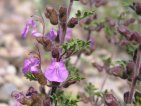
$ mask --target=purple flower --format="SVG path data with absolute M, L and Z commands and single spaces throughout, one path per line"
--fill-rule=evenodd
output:
M 54 41 L 57 36 L 57 33 L 52 27 L 51 31 L 46 34 L 47 37 L 52 41 Z M 68 28 L 66 32 L 65 41 L 69 41 L 72 37 L 72 29 L 70 28 Z
M 40 66 L 40 62 L 39 58 L 31 56 L 29 58 L 25 59 L 24 64 L 24 66 L 22 70 L 25 75 L 29 73 L 29 72 L 34 73 L 39 72 L 40 71 L 39 66 Z
M 52 62 L 52 64 L 48 66 L 48 67 L 45 71 L 45 76 L 49 81 L 60 82 L 64 82 L 67 78 L 69 73 L 68 72 L 68 71 L 65 66 L 63 62 Z
M 43 34 L 38 32 L 37 32 L 36 28 L 36 24 L 34 20 L 30 19 L 32 20 L 29 20 L 27 24 L 25 26 L 21 34 L 22 36 L 22 38 L 26 38 L 28 33 L 30 31 L 30 27 L 32 30 L 32 36 L 36 37 L 40 37 L 44 35 Z
M 57 36 L 57 32 L 52 28 L 50 32 L 47 33 L 47 37 L 51 40 L 54 41 Z

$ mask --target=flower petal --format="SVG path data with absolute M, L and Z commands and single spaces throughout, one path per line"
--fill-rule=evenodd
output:
M 37 37 L 42 37 L 43 35 L 43 34 L 38 32 L 34 29 L 33 31 L 32 29 L 32 36 Z
M 28 31 L 29 33 L 29 28 L 30 28 L 28 24 L 27 23 L 23 30 L 21 34 L 22 38 L 26 38 L 27 36 Z
M 62 62 L 54 62 L 46 69 L 45 73 L 45 77 L 50 81 L 60 82 L 64 82 L 67 78 L 68 76 L 68 72 L 65 66 Z
M 54 41 L 57 35 L 57 33 L 58 32 L 54 31 L 53 27 L 50 32 L 47 33 L 47 37 L 51 40 Z

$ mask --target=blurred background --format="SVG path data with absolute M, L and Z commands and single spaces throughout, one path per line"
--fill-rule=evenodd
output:
M 38 90 L 38 83 L 36 82 L 27 80 L 23 75 L 21 71 L 24 57 L 26 56 L 29 50 L 33 50 L 35 48 L 34 44 L 34 40 L 29 37 L 25 40 L 21 39 L 21 32 L 25 25 L 32 15 L 41 13 L 42 15 L 46 6 L 51 6 L 57 9 L 62 5 L 67 6 L 69 1 L 70 0 L 0 0 L 0 106 L 13 106 L 14 101 L 11 97 L 11 93 L 13 90 L 24 91 L 30 86 L 35 86 Z M 91 63 L 94 62 L 102 63 L 100 56 L 112 57 L 112 59 L 120 59 L 129 60 L 130 58 L 126 53 L 119 48 L 117 48 L 113 45 L 109 44 L 105 38 L 105 34 L 103 30 L 99 33 L 93 32 L 91 36 L 95 38 L 96 46 L 96 50 L 92 55 L 88 56 L 82 54 L 80 59 L 76 67 L 83 71 L 84 77 L 86 77 L 85 81 L 93 83 L 96 87 L 100 89 L 103 83 L 105 82 L 103 90 L 105 89 L 112 90 L 121 101 L 123 93 L 128 90 L 128 82 L 119 78 L 107 75 L 106 73 L 100 73 L 93 67 L 92 67 Z M 121 0 L 106 0 L 108 1 L 105 7 L 101 7 L 96 10 L 98 15 L 98 20 L 102 20 L 106 17 L 110 16 L 115 17 L 124 11 L 128 11 L 128 9 L 124 7 L 125 3 Z M 76 38 L 86 39 L 87 32 L 78 26 L 73 29 L 73 33 L 72 35 Z M 73 85 L 66 89 L 69 92 L 75 95 L 79 91 L 85 91 L 81 86 L 85 86 L 83 81 L 78 84 Z M 90 9 L 86 6 L 84 6 L 78 2 L 75 2 L 72 9 L 71 16 L 75 16 L 77 10 L 82 10 Z M 44 53 L 43 64 L 43 70 L 51 60 L 48 53 Z M 52 26 L 47 19 L 46 21 L 47 29 L 45 30 L 49 31 Z M 80 102 L 78 106 L 89 106 L 89 104 L 85 104 Z M 71 58 L 73 64 L 76 59 L 76 55 Z M 126 0 L 126 3 L 132 3 L 134 0 Z M 135 15 L 131 16 L 132 17 Z

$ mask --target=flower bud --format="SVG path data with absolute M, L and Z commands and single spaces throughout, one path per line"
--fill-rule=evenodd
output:
M 39 94 L 33 93 L 31 96 L 32 100 L 35 101 L 39 101 L 40 99 L 40 98 Z
M 26 97 L 22 92 L 19 92 L 13 91 L 11 95 L 13 97 L 20 103 L 24 105 L 26 105 L 30 106 L 32 102 L 32 100 L 31 99 Z
M 72 17 L 69 21 L 67 25 L 70 29 L 71 28 L 75 27 L 76 24 L 78 24 L 78 20 L 79 19 L 75 18 Z
M 126 92 L 125 91 L 123 98 L 124 98 L 124 102 L 127 104 L 128 104 L 129 92 L 130 91 Z
M 53 48 L 52 51 L 52 57 L 58 59 L 59 59 L 60 53 L 59 54 L 59 49 L 57 48 Z
M 106 19 L 106 20 L 110 27 L 114 27 L 116 24 L 115 20 L 114 20 L 110 17 Z
M 121 26 L 118 26 L 118 32 L 123 35 L 128 39 L 131 39 L 132 41 L 131 36 L 132 36 L 134 32 L 133 32 L 129 29 L 127 29 L 129 28 L 123 25 L 119 25 Z
M 130 19 L 125 20 L 124 25 L 126 26 L 128 26 L 136 21 L 135 20 L 134 18 L 130 18 Z
M 118 77 L 122 77 L 123 76 L 124 68 L 121 66 L 116 66 L 112 68 L 110 68 L 110 74 L 111 74 Z
M 41 72 L 39 73 L 33 73 L 33 74 L 38 81 L 41 85 L 46 85 L 47 83 L 47 81 L 43 73 Z
M 34 93 L 38 94 L 36 93 L 39 93 L 32 87 L 30 87 L 27 92 L 26 95 L 26 96 L 30 96 Z
M 59 12 L 59 18 L 60 22 L 65 23 L 66 23 L 67 19 L 67 8 L 63 7 L 60 7 Z
M 66 88 L 75 83 L 76 83 L 76 81 L 70 80 L 66 82 L 65 82 L 63 86 L 65 88 Z
M 40 37 L 36 39 L 38 40 L 37 41 L 43 46 L 46 51 L 50 51 L 52 46 L 52 42 L 46 37 Z
M 112 95 L 114 94 L 106 94 L 105 97 L 105 103 L 109 106 L 118 106 L 118 102 L 114 96 Z
M 92 63 L 93 67 L 94 67 L 100 72 L 102 72 L 104 68 L 104 67 L 97 63 Z
M 137 42 L 140 43 L 141 43 L 141 34 L 137 32 L 134 32 L 131 39 L 132 39 Z
M 134 10 L 135 10 L 135 12 L 139 15 L 141 15 L 141 2 L 134 2 L 133 5 L 129 6 Z
M 45 14 L 46 18 L 49 18 L 51 23 L 51 24 L 56 25 L 58 24 L 58 15 L 55 9 L 53 8 L 48 8 L 50 7 L 46 8 L 46 10 Z

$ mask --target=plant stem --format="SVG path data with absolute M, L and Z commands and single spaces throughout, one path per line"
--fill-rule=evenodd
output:
M 69 19 L 70 13 L 72 9 L 73 1 L 75 0 L 70 0 L 70 3 L 68 8 L 67 19 Z
M 65 37 L 67 29 L 67 22 L 70 15 L 70 13 L 72 9 L 73 1 L 75 0 L 70 0 L 70 1 L 67 13 L 67 19 L 65 23 L 62 23 L 61 27 L 62 25 L 62 31 L 61 35 L 60 44 L 63 44 L 65 40 Z
M 57 106 L 57 99 L 55 102 L 55 106 Z
M 135 88 L 137 80 L 137 76 L 138 77 L 141 66 L 141 51 L 139 50 L 138 49 L 136 56 L 137 54 L 136 63 L 135 61 L 134 72 L 133 70 L 134 74 L 133 79 L 132 78 L 131 88 L 128 99 L 128 103 L 132 103 L 133 101 L 132 100 Z

